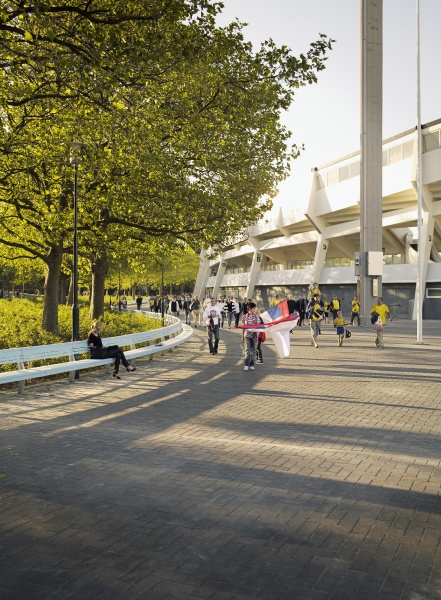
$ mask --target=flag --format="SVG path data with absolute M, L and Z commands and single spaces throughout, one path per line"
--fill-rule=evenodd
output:
M 260 315 L 263 322 L 256 325 L 239 325 L 238 327 L 246 330 L 261 331 L 270 334 L 275 344 L 278 353 L 281 358 L 289 356 L 290 352 L 290 332 L 297 324 L 299 317 L 298 312 L 289 314 L 288 301 L 285 299 Z

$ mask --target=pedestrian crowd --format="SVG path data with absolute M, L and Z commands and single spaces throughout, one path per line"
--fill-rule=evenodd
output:
M 178 317 L 183 315 L 186 324 L 206 329 L 209 352 L 212 356 L 218 354 L 220 330 L 224 328 L 236 328 L 241 326 L 245 361 L 244 370 L 254 370 L 256 364 L 263 364 L 262 345 L 266 338 L 264 330 L 246 329 L 246 325 L 254 327 L 262 323 L 256 303 L 250 299 L 239 300 L 237 296 L 225 296 L 200 298 L 196 295 L 186 294 L 184 295 L 150 296 L 145 303 L 146 309 L 152 312 L 169 314 Z M 330 324 L 334 326 L 337 334 L 337 346 L 342 346 L 346 339 L 351 338 L 350 326 L 361 326 L 360 318 L 361 304 L 356 294 L 348 306 L 349 320 L 346 320 L 341 300 L 334 293 L 331 298 L 323 297 L 319 287 L 315 281 L 310 287 L 308 295 L 299 295 L 295 300 L 291 293 L 286 297 L 289 314 L 297 312 L 299 316 L 297 326 L 306 326 L 310 328 L 311 336 L 311 345 L 318 349 L 322 324 Z M 384 348 L 384 328 L 387 318 L 392 320 L 388 307 L 379 296 L 377 302 L 371 309 L 371 322 L 376 333 L 375 344 L 377 348 Z M 271 309 L 283 300 L 277 293 L 269 302 Z M 144 303 L 142 296 L 138 295 L 136 299 L 137 309 L 141 310 Z

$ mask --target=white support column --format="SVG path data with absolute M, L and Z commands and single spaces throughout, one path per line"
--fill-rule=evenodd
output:
M 369 308 L 374 300 L 371 276 L 379 273 L 368 273 L 368 252 L 382 252 L 382 89 L 382 73 L 383 43 L 382 39 L 383 13 L 383 0 L 361 0 L 361 113 L 360 211 L 360 298 L 362 309 L 362 321 L 367 322 Z M 378 276 L 378 294 L 381 295 L 382 277 Z
M 210 274 L 209 260 L 205 256 L 204 251 L 201 251 L 200 256 L 200 265 L 194 289 L 193 295 L 198 295 L 199 298 L 204 298 L 205 294 L 207 282 Z
M 313 280 L 311 283 L 315 282 L 320 283 L 320 278 L 321 272 L 326 256 L 329 244 L 328 240 L 326 239 L 324 235 L 320 233 L 318 237 L 314 261 L 313 270 Z
M 246 291 L 246 298 L 252 298 L 254 291 L 255 284 L 257 276 L 260 270 L 262 255 L 259 250 L 256 249 L 254 252 L 251 266 L 250 271 L 250 275 Z M 257 259 L 260 258 L 260 260 Z
M 219 263 L 219 265 L 213 289 L 213 298 L 217 298 L 221 286 L 221 282 L 224 275 L 227 264 L 226 262 L 221 259 Z

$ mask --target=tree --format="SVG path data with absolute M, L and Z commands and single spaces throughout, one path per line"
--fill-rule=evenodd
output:
M 223 245 L 268 210 L 278 182 L 288 174 L 290 160 L 297 155 L 297 148 L 287 146 L 290 134 L 280 123 L 280 112 L 289 106 L 298 87 L 316 81 L 331 43 L 323 35 L 297 60 L 286 47 L 278 48 L 270 40 L 256 53 L 244 40 L 239 23 L 220 30 L 213 20 L 220 5 L 208 1 L 158 0 L 145 4 L 131 1 L 54 2 L 51 6 L 37 0 L 28 5 L 9 1 L 1 13 L 4 41 L 0 49 L 0 61 L 7 67 L 0 82 L 0 107 L 4 136 L 0 146 L 0 242 L 46 263 L 44 327 L 56 333 L 58 291 L 63 255 L 72 252 L 72 172 L 69 168 L 66 142 L 80 139 L 88 144 L 87 155 L 80 171 L 80 242 L 82 255 L 89 260 L 92 276 L 92 314 L 100 313 L 109 254 L 135 240 L 154 247 L 157 239 L 166 236 L 172 246 L 181 241 L 193 247 Z

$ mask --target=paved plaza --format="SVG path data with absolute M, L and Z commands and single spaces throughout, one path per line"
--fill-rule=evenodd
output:
M 416 345 L 416 324 L 395 320 L 385 328 L 385 350 L 375 348 L 372 327 L 354 328 L 352 337 L 339 349 L 334 327 L 324 325 L 318 349 L 311 347 L 308 327 L 298 328 L 292 336 L 291 358 L 278 359 L 270 339 L 264 345 L 264 364 L 244 373 L 240 331 L 222 329 L 219 355 L 209 355 L 205 332 L 199 328 L 189 343 L 152 360 L 138 360 L 136 373 L 114 382 L 103 370 L 84 373 L 76 384 L 44 381 L 26 388 L 24 396 L 7 390 L 0 391 L 1 426 L 0 487 L 0 600 L 20 599 L 175 600 L 181 599 L 244 600 L 344 600 L 441 599 L 441 436 L 441 321 L 424 322 L 424 345 Z

